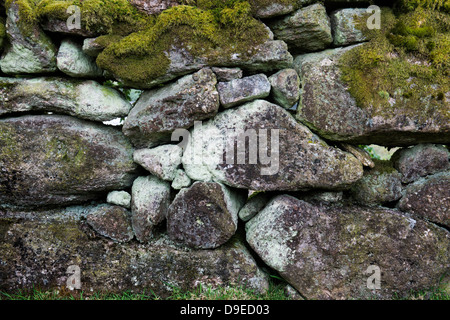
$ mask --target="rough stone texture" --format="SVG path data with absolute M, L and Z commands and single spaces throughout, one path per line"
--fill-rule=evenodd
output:
M 341 143 L 340 146 L 346 151 L 352 154 L 366 167 L 374 168 L 375 164 L 369 153 L 363 149 L 360 148 L 350 144 L 345 143 Z
M 175 176 L 172 182 L 171 187 L 176 190 L 179 190 L 183 188 L 188 187 L 190 186 L 192 182 L 190 178 L 187 175 L 184 170 L 180 169 L 177 169 L 176 172 Z
M 241 78 L 243 79 L 237 79 L 226 82 L 219 82 L 217 85 L 217 90 L 219 94 L 219 98 L 221 105 L 225 108 L 229 108 L 253 100 L 269 96 L 271 88 L 270 82 L 265 74 L 258 74 L 252 76 Z
M 56 71 L 56 49 L 50 39 L 41 29 L 38 25 L 27 25 L 25 30 L 18 25 L 19 17 L 19 6 L 16 2 L 12 2 L 7 12 L 7 18 L 6 22 L 7 36 L 10 44 L 4 52 L 0 61 L 0 67 L 2 71 L 7 74 L 29 74 L 46 73 Z
M 314 2 L 314 0 L 307 0 L 287 1 L 281 0 L 283 1 L 265 1 L 251 0 L 249 1 L 252 6 L 252 12 L 254 17 L 261 18 L 270 18 L 274 17 L 288 14 L 292 12 L 300 7 Z
M 219 81 L 229 81 L 242 78 L 243 74 L 243 71 L 239 68 L 229 68 L 217 67 L 213 67 L 212 70 L 216 76 L 218 82 Z
M 265 262 L 274 269 L 307 299 L 345 299 L 392 298 L 395 293 L 405 297 L 410 291 L 432 287 L 438 284 L 440 277 L 450 268 L 450 232 L 424 221 L 411 219 L 394 210 L 379 208 L 368 208 L 353 206 L 313 205 L 286 195 L 282 195 L 275 198 L 255 217 L 246 224 L 247 240 L 250 245 Z M 372 290 L 367 288 L 367 279 L 373 273 L 365 274 L 370 265 L 377 265 L 381 271 L 381 290 Z
M 96 64 L 95 59 L 87 55 L 83 52 L 81 44 L 71 39 L 64 39 L 61 43 L 57 56 L 57 66 L 59 70 L 68 75 L 72 77 L 88 78 L 90 77 L 96 78 L 102 76 L 103 72 Z
M 133 229 L 137 239 L 141 242 L 145 243 L 153 239 L 155 232 L 155 226 L 159 225 L 166 218 L 168 209 L 170 202 L 170 183 L 161 180 L 154 176 L 147 176 L 145 177 L 138 177 L 134 182 L 132 188 L 132 203 L 131 201 L 132 216 L 131 220 Z
M 101 235 L 111 239 L 117 242 L 129 242 L 134 236 L 130 221 L 130 214 L 128 210 L 120 206 L 113 206 L 105 204 L 106 205 L 101 205 L 91 212 L 86 217 L 86 223 Z
M 395 152 L 391 158 L 394 163 L 395 168 L 402 174 L 402 182 L 407 183 L 415 181 L 420 178 L 437 172 L 446 170 L 450 168 L 450 152 L 444 146 L 429 144 L 422 144 L 413 147 L 400 149 Z
M 282 19 L 268 24 L 268 25 L 273 32 L 276 39 L 282 40 L 286 42 L 291 52 L 304 52 L 319 51 L 325 49 L 332 43 L 333 39 L 331 33 L 331 24 L 325 8 L 322 4 L 313 4 L 313 5 L 302 8 Z
M 140 149 L 135 151 L 133 155 L 133 160 L 151 173 L 164 180 L 173 181 L 176 175 L 178 167 L 180 166 L 183 151 L 182 148 L 177 145 L 163 145 L 158 147 L 150 149 Z
M 165 74 L 155 79 L 148 79 L 148 81 L 135 82 L 123 79 L 117 78 L 127 86 L 142 89 L 151 88 L 163 83 L 170 81 L 176 78 L 209 66 L 238 67 L 244 70 L 255 73 L 281 69 L 290 67 L 293 61 L 293 57 L 289 52 L 286 43 L 280 40 L 268 40 L 254 48 L 254 54 L 245 57 L 238 54 L 226 55 L 218 57 L 220 61 L 211 61 L 206 57 L 194 57 L 184 48 L 179 46 L 171 48 L 170 52 L 166 52 L 166 56 L 170 59 L 170 64 Z M 113 78 L 116 75 L 112 74 Z
M 140 11 L 144 12 L 149 15 L 151 15 L 158 14 L 167 9 L 177 5 L 181 4 L 182 1 L 176 0 L 130 0 L 129 2 L 134 6 Z
M 69 29 L 67 23 L 66 19 L 63 20 L 50 17 L 48 17 L 43 21 L 41 22 L 41 26 L 43 30 L 48 31 L 54 33 L 59 33 L 65 35 L 85 37 L 95 37 L 99 35 L 95 30 L 87 30 L 82 23 L 81 28 L 75 28 Z
M 272 95 L 276 103 L 284 108 L 289 109 L 295 105 L 298 101 L 300 97 L 300 79 L 297 73 L 294 69 L 284 69 L 279 71 L 273 75 L 269 77 L 269 81 L 272 87 Z
M 10 292 L 38 287 L 43 290 L 66 290 L 67 268 L 71 265 L 78 265 L 81 270 L 81 289 L 86 292 L 110 292 L 121 293 L 128 291 L 139 293 L 152 291 L 159 296 L 164 297 L 171 295 L 174 287 L 184 291 L 192 290 L 198 286 L 209 287 L 247 286 L 257 292 L 265 292 L 268 288 L 268 278 L 257 266 L 254 259 L 239 239 L 235 238 L 216 250 L 190 250 L 178 247 L 165 236 L 159 237 L 149 244 L 140 244 L 132 242 L 126 244 L 114 243 L 103 238 L 91 238 L 80 220 L 66 214 L 58 215 L 59 210 L 53 212 L 44 212 L 40 215 L 33 214 L 34 218 L 20 219 L 1 212 L 0 227 L 0 290 Z
M 103 51 L 104 47 L 96 42 L 97 38 L 85 38 L 83 42 L 82 49 L 83 53 L 88 56 L 96 58 L 99 54 Z
M 262 192 L 255 195 L 252 195 L 241 209 L 238 215 L 241 220 L 246 221 L 250 220 L 252 218 L 263 209 L 270 199 L 268 195 L 263 192 Z
M 257 100 L 239 107 L 219 113 L 215 118 L 191 130 L 191 138 L 184 152 L 182 162 L 184 169 L 191 179 L 196 180 L 208 181 L 215 180 L 234 187 L 259 191 L 282 190 L 302 190 L 311 188 L 344 189 L 361 178 L 363 173 L 362 164 L 352 155 L 335 148 L 329 146 L 307 128 L 299 123 L 284 109 L 274 104 L 261 100 Z M 243 149 L 243 142 L 236 146 L 236 141 L 242 141 L 246 133 L 251 140 L 250 144 Z M 237 154 L 231 152 L 231 145 Z M 259 144 L 256 139 L 259 134 Z
M 124 191 L 112 191 L 108 193 L 107 198 L 107 202 L 111 204 L 117 205 L 129 209 L 131 208 L 131 196 L 128 192 Z
M 133 180 L 136 167 L 132 160 L 133 149 L 121 132 L 116 129 L 66 116 L 52 115 L 32 115 L 20 117 L 0 119 L 0 203 L 7 204 L 29 206 L 62 205 L 81 202 L 97 198 L 106 191 L 122 189 L 130 186 Z
M 373 169 L 366 171 L 362 179 L 356 182 L 351 189 L 351 194 L 354 200 L 359 203 L 368 205 L 381 204 L 395 201 L 401 198 L 402 192 L 401 174 L 393 168 L 392 164 L 388 161 L 376 161 Z
M 450 171 L 439 173 L 423 178 L 407 186 L 402 197 L 397 205 L 401 210 L 410 212 L 420 218 L 424 218 L 437 223 L 450 227 Z
M 152 147 L 164 142 L 170 141 L 171 134 L 174 130 L 184 128 L 189 128 L 197 121 L 207 119 L 214 116 L 217 112 L 219 108 L 219 98 L 215 86 L 217 82 L 214 74 L 209 68 L 205 68 L 195 73 L 184 77 L 173 83 L 157 89 L 146 91 L 141 95 L 134 107 L 130 112 L 124 124 L 123 129 L 124 134 L 129 137 L 133 144 L 140 148 Z
M 48 111 L 67 114 L 81 118 L 96 121 L 106 121 L 121 117 L 125 117 L 133 106 L 115 89 L 103 86 L 96 82 L 91 80 L 71 80 L 59 78 L 46 78 L 42 77 L 30 79 L 10 78 L 6 78 L 0 77 L 0 115 L 12 113 L 35 111 Z
M 358 23 L 358 19 L 369 18 L 373 13 L 367 13 L 367 9 L 349 8 L 341 9 L 333 12 L 330 16 L 333 38 L 333 44 L 336 46 L 344 46 L 361 42 L 367 40 L 363 33 L 363 31 L 367 29 L 367 25 Z
M 211 182 L 195 182 L 191 187 L 183 189 L 179 192 L 172 203 L 169 208 L 167 219 L 167 231 L 171 239 L 181 243 L 189 247 L 200 249 L 209 249 L 216 248 L 224 244 L 233 236 L 237 229 L 238 219 L 238 212 L 244 203 L 245 197 L 238 193 L 219 183 Z
M 432 104 L 427 107 L 428 118 L 424 119 L 419 110 L 411 109 L 406 105 L 399 105 L 389 111 L 385 110 L 380 114 L 374 105 L 373 109 L 367 108 L 362 109 L 358 107 L 355 100 L 347 90 L 347 86 L 340 81 L 341 73 L 338 67 L 339 60 L 343 53 L 356 47 L 351 45 L 350 47 L 327 50 L 322 52 L 303 55 L 296 57 L 293 65 L 302 80 L 302 94 L 297 111 L 297 118 L 324 138 L 336 141 L 346 141 L 353 144 L 362 144 L 367 145 L 374 144 L 386 146 L 399 146 L 430 142 L 443 143 L 450 141 L 450 124 L 446 110 L 442 110 L 438 108 L 434 110 Z
M 327 191 L 322 191 L 312 190 L 314 191 L 296 193 L 294 196 L 299 199 L 307 202 L 311 202 L 315 203 L 317 202 L 334 203 L 338 203 L 343 201 L 344 200 L 344 196 L 342 191 L 337 192 Z

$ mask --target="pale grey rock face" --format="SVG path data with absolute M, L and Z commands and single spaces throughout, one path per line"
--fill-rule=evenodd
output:
M 61 43 L 57 56 L 57 66 L 59 70 L 68 75 L 72 77 L 79 78 L 96 78 L 102 76 L 103 72 L 96 64 L 95 59 L 85 54 L 82 49 L 82 45 L 73 40 L 69 39 L 64 39 Z
M 450 170 L 419 179 L 415 182 L 408 185 L 405 189 L 403 195 L 398 204 L 398 206 L 402 211 L 406 211 L 411 213 L 419 218 L 428 220 L 445 226 L 450 228 Z
M 81 118 L 96 121 L 108 121 L 120 117 L 125 117 L 133 106 L 115 89 L 103 86 L 92 80 L 72 80 L 57 78 L 46 78 L 42 77 L 29 79 L 11 78 L 4 78 L 0 77 L 2 84 L 0 87 L 0 115 L 11 113 L 34 111 L 48 111 L 72 115 Z
M 362 177 L 363 172 L 361 163 L 352 155 L 328 145 L 306 127 L 300 124 L 284 109 L 274 104 L 261 100 L 257 100 L 239 107 L 227 110 L 219 114 L 214 118 L 191 130 L 191 137 L 184 152 L 182 162 L 185 171 L 191 179 L 202 181 L 218 181 L 230 186 L 258 191 L 288 190 L 293 191 L 315 188 L 334 189 L 345 189 Z M 251 141 L 243 146 L 244 138 Z
M 252 11 L 254 16 L 258 18 L 271 18 L 288 14 L 294 11 L 300 7 L 307 5 L 315 1 L 313 0 L 298 0 L 296 1 L 266 1 L 262 2 L 256 1 L 257 2 L 251 1 L 250 2 L 252 5 Z
M 219 183 L 211 182 L 195 182 L 191 187 L 182 189 L 177 195 L 169 208 L 167 219 L 167 231 L 170 238 L 187 246 L 192 248 L 203 249 L 212 249 L 224 244 L 234 235 L 237 229 L 238 219 L 238 213 L 245 200 L 243 195 Z
M 424 144 L 420 144 L 409 148 L 398 149 L 393 155 L 391 159 L 394 163 L 395 168 L 402 174 L 402 183 L 409 183 L 417 180 L 422 177 L 441 171 L 444 171 L 450 168 L 450 152 L 443 145 Z
M 153 239 L 155 226 L 158 226 L 166 218 L 168 209 L 170 202 L 170 185 L 168 182 L 160 180 L 160 179 L 152 175 L 144 177 L 138 177 L 134 182 L 132 188 L 132 196 L 131 209 L 132 213 L 131 218 L 132 226 L 137 239 L 141 242 L 145 243 Z
M 145 169 L 149 171 L 149 172 L 163 180 L 172 181 L 174 180 L 177 173 L 177 170 L 181 163 L 182 153 L 182 148 L 177 145 L 164 145 L 149 149 L 140 149 L 135 151 L 133 157 L 134 161 L 139 164 Z
M 372 15 L 371 11 L 367 12 L 367 9 L 351 8 L 347 8 L 345 9 L 340 9 L 333 12 L 330 16 L 333 38 L 333 44 L 336 46 L 344 46 L 348 45 L 353 44 L 367 40 L 363 33 L 364 30 L 367 30 L 367 25 L 359 22 L 365 18 L 368 19 Z
M 257 215 L 246 224 L 246 240 L 263 261 L 273 268 L 304 297 L 308 299 L 388 299 L 394 296 L 407 296 L 413 290 L 436 286 L 443 274 L 448 271 L 450 255 L 450 233 L 444 229 L 427 222 L 410 218 L 395 210 L 376 207 L 372 208 L 342 205 L 310 204 L 287 195 L 282 195 L 275 198 Z M 381 272 L 381 289 L 374 290 L 367 288 L 368 278 L 374 273 L 368 271 L 369 266 L 377 266 Z
M 149 15 L 159 14 L 160 13 L 165 10 L 174 6 L 176 6 L 182 4 L 182 1 L 176 0 L 130 0 L 129 2 L 139 10 Z
M 239 68 L 232 68 L 216 67 L 212 67 L 212 70 L 216 76 L 218 82 L 219 81 L 229 81 L 242 78 L 243 74 L 243 71 Z
M 297 73 L 294 69 L 284 69 L 279 71 L 273 75 L 269 77 L 269 81 L 271 85 L 272 89 L 272 95 L 276 103 L 282 107 L 288 109 L 292 108 L 298 101 L 300 97 L 300 79 Z
M 217 84 L 217 88 L 221 105 L 225 108 L 229 108 L 253 100 L 267 97 L 270 93 L 271 87 L 270 83 L 266 75 L 260 74 L 251 76 L 240 79 L 237 79 L 226 82 L 220 82 Z
M 214 116 L 217 112 L 219 108 L 219 97 L 215 86 L 217 82 L 214 74 L 208 67 L 193 74 L 184 77 L 173 83 L 157 89 L 146 91 L 142 94 L 126 119 L 123 128 L 124 134 L 129 137 L 133 144 L 139 148 L 146 148 L 155 146 L 164 142 L 170 141 L 172 132 L 177 129 L 188 128 L 192 126 L 194 122 L 204 120 Z
M 91 122 L 81 120 L 67 116 L 53 115 L 30 115 L 21 117 L 0 119 L 0 165 L 2 169 L 0 173 L 0 203 L 5 204 L 32 207 L 41 207 L 47 205 L 65 205 L 84 202 L 93 199 L 103 198 L 105 192 L 123 189 L 131 186 L 137 168 L 132 159 L 133 149 L 130 143 L 120 131 L 114 128 Z
M 267 24 L 273 32 L 276 39 L 286 42 L 291 52 L 304 52 L 319 51 L 325 49 L 331 44 L 333 40 L 331 32 L 331 24 L 325 8 L 322 4 L 315 4 L 302 8 L 280 20 Z
M 239 218 L 244 221 L 247 221 L 254 217 L 256 214 L 260 212 L 269 201 L 270 199 L 268 195 L 262 192 L 257 194 L 250 197 L 245 204 L 241 209 L 239 212 Z
M 185 171 L 181 169 L 177 169 L 176 172 L 175 176 L 172 182 L 171 187 L 176 190 L 180 190 L 180 189 L 188 187 L 191 185 L 192 181 L 189 177 L 185 172 Z
M 103 51 L 104 47 L 100 45 L 96 42 L 97 38 L 85 38 L 83 42 L 82 49 L 83 53 L 88 56 L 95 58 Z
M 7 74 L 30 74 L 47 73 L 56 71 L 56 49 L 50 39 L 37 24 L 31 26 L 27 26 L 28 30 L 24 30 L 18 25 L 19 15 L 19 5 L 14 1 L 7 10 L 7 17 L 6 24 L 7 36 L 10 44 L 5 50 L 0 61 L 0 67 L 2 71 Z
M 107 202 L 111 204 L 117 205 L 129 209 L 131 208 L 131 196 L 128 192 L 124 191 L 111 191 L 107 196 Z

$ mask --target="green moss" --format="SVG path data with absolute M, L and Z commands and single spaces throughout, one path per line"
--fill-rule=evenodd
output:
M 449 91 L 450 53 L 450 16 L 442 12 L 419 8 L 411 12 L 402 13 L 397 16 L 389 9 L 382 9 L 382 30 L 370 30 L 370 41 L 345 53 L 340 61 L 341 78 L 349 87 L 349 92 L 354 96 L 359 107 L 371 110 L 373 115 L 390 116 L 397 110 L 410 110 L 419 115 L 420 120 L 425 120 L 438 110 L 448 111 L 448 103 L 443 99 L 444 93 Z
M 37 23 L 36 10 L 36 4 L 39 0 L 5 0 L 5 7 L 7 11 L 11 6 L 16 5 L 18 6 L 18 19 L 17 24 L 21 31 L 25 35 L 29 35 L 32 31 L 32 27 Z
M 396 5 L 400 10 L 407 11 L 413 11 L 418 8 L 424 8 L 434 10 L 439 10 L 443 11 L 450 12 L 450 0 L 398 0 Z
M 0 40 L 3 39 L 6 35 L 5 19 L 1 17 L 0 18 Z

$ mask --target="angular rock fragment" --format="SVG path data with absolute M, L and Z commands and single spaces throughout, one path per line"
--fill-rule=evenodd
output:
M 95 63 L 95 59 L 91 57 L 86 55 L 82 50 L 82 45 L 73 40 L 69 39 L 64 39 L 61 43 L 57 56 L 57 66 L 59 70 L 68 75 L 72 77 L 89 78 L 96 78 L 102 76 L 103 72 Z
M 108 193 L 107 198 L 107 202 L 111 204 L 117 205 L 129 209 L 131 208 L 131 196 L 128 192 L 124 191 L 112 191 Z
M 229 108 L 242 103 L 269 96 L 271 88 L 270 82 L 265 74 L 258 74 L 240 79 L 237 79 L 226 82 L 220 82 L 217 84 L 217 88 L 221 105 L 225 108 Z
M 218 82 L 219 81 L 229 81 L 242 78 L 243 74 L 243 71 L 239 68 L 229 68 L 217 67 L 213 67 L 212 70 L 216 76 Z
M 352 8 L 347 8 L 345 9 L 340 9 L 333 12 L 330 16 L 333 38 L 333 44 L 336 46 L 344 46 L 368 40 L 364 34 L 367 29 L 367 20 L 373 14 L 366 9 Z
M 269 77 L 269 81 L 271 85 L 272 89 L 272 95 L 276 103 L 286 109 L 289 109 L 295 105 L 298 101 L 300 97 L 300 79 L 297 73 L 294 69 L 284 69 L 279 71 L 273 75 Z
M 254 217 L 256 214 L 260 212 L 269 201 L 270 199 L 268 195 L 263 192 L 251 196 L 244 205 L 239 212 L 239 218 L 244 221 L 247 221 Z
M 161 179 L 169 181 L 174 181 L 177 171 L 177 170 L 181 163 L 182 153 L 182 148 L 177 145 L 164 145 L 149 149 L 140 149 L 135 151 L 133 155 L 134 161 L 139 164 L 144 168 Z
M 187 175 L 184 170 L 180 169 L 177 169 L 175 175 L 175 176 L 172 182 L 171 187 L 176 190 L 179 190 L 183 188 L 188 187 L 190 186 L 192 182 L 190 178 Z

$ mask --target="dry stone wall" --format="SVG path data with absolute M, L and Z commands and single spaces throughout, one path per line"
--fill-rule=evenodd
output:
M 187 291 L 199 285 L 214 287 L 244 285 L 260 293 L 268 290 L 270 273 L 280 275 L 294 292 L 307 299 L 343 299 L 390 298 L 441 285 L 450 270 L 450 127 L 449 46 L 450 18 L 448 1 L 395 1 L 391 7 L 369 7 L 367 1 L 302 0 L 284 1 L 171 1 L 140 0 L 98 1 L 6 0 L 0 6 L 0 290 L 11 292 L 30 288 L 59 289 L 70 287 L 68 268 L 75 265 L 80 271 L 81 291 L 151 291 L 160 296 L 169 295 L 175 287 Z M 372 158 L 363 146 L 373 144 L 399 148 L 388 162 Z

